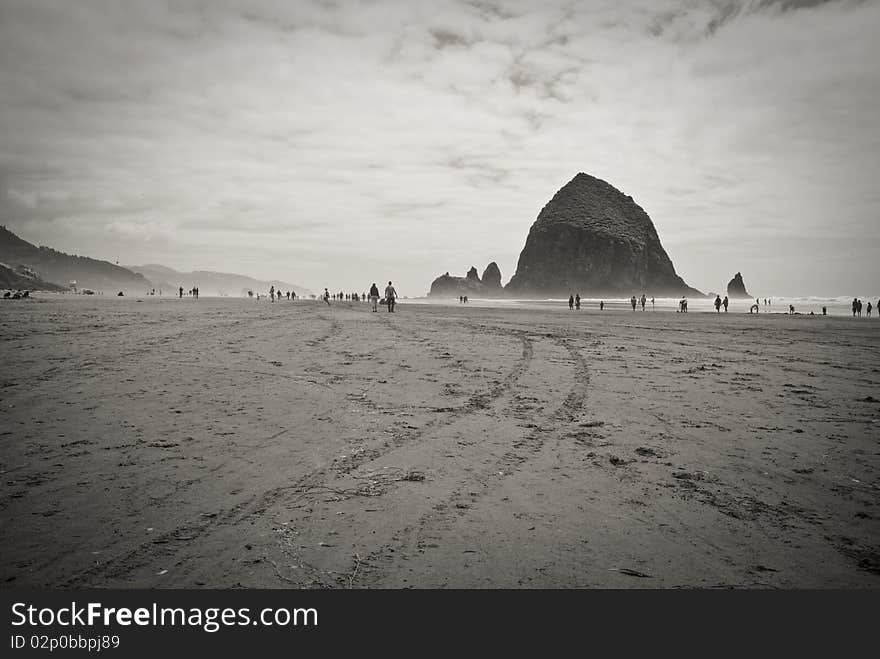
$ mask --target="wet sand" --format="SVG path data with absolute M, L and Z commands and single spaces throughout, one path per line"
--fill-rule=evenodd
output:
M 179 300 L 58 298 L 0 303 L 0 466 L 1 584 L 12 586 L 397 588 L 410 587 L 880 587 L 880 320 L 775 315 L 558 311 L 403 304 L 397 314 L 369 313 L 367 305 L 225 299 Z

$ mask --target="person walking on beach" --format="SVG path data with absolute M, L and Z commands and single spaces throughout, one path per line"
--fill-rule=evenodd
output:
M 716 313 L 720 313 L 720 308 L 722 304 L 722 299 L 721 301 L 720 295 L 716 295 L 716 298 L 714 302 L 714 305 L 716 309 Z
M 652 312 L 655 308 L 655 299 L 652 295 L 651 301 L 652 307 Z
M 722 304 L 725 310 L 725 313 L 727 313 L 729 303 L 728 296 L 725 296 L 722 302 Z
M 184 290 L 181 285 L 181 287 L 179 287 L 179 298 L 182 299 Z
M 641 297 L 640 302 L 642 313 L 643 311 L 644 313 L 647 300 L 646 295 L 643 293 Z
M 325 290 L 323 296 L 322 294 L 322 298 L 327 305 L 330 306 L 330 294 L 327 288 L 325 286 Z
M 379 291 L 376 283 L 373 283 L 370 289 L 369 296 L 371 303 L 373 312 L 377 312 L 378 303 L 379 299 Z
M 581 306 L 581 299 L 579 293 L 577 293 L 575 297 L 575 304 L 576 310 L 580 310 Z M 870 309 L 869 311 L 869 316 L 870 314 Z
M 866 312 L 867 317 L 870 317 L 871 316 L 872 308 L 872 303 L 869 301 L 866 308 L 867 314 Z
M 570 310 L 573 310 L 574 304 L 574 298 L 571 294 L 568 303 L 568 305 Z
M 636 311 L 637 301 L 636 297 L 633 294 L 630 301 L 633 312 L 635 312 Z
M 600 311 L 603 311 L 604 309 L 604 301 L 600 301 Z
M 395 302 L 397 295 L 397 293 L 390 280 L 385 290 L 385 297 L 388 308 L 388 312 L 394 312 Z

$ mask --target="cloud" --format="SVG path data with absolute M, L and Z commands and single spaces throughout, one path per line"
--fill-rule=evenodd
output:
M 393 277 L 407 294 L 424 293 L 435 275 L 497 260 L 506 278 L 512 275 L 529 227 L 547 199 L 579 170 L 601 176 L 635 198 L 650 214 L 679 271 L 698 288 L 718 288 L 736 271 L 761 273 L 754 287 L 771 292 L 843 293 L 877 277 L 878 200 L 880 76 L 874 35 L 880 27 L 878 3 L 775 0 L 510 1 L 242 2 L 59 2 L 0 0 L 0 220 L 33 241 L 122 262 L 164 261 L 176 269 L 223 269 L 298 282 L 314 289 L 359 287 L 362 281 Z M 821 291 L 799 289 L 818 260 L 828 264 Z M 830 253 L 822 244 L 853 247 Z

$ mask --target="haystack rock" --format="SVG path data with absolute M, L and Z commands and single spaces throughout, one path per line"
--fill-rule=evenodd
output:
M 727 287 L 727 295 L 731 298 L 738 298 L 743 299 L 752 297 L 746 290 L 741 274 L 738 272 L 728 284 Z
M 557 193 L 541 211 L 531 228 L 518 262 L 517 271 L 505 289 L 508 295 L 524 296 L 567 297 L 571 293 L 578 292 L 583 296 L 628 296 L 644 292 L 649 296 L 703 295 L 689 286 L 676 274 L 673 264 L 661 244 L 655 228 L 649 216 L 634 200 L 605 181 L 580 172 Z
M 433 281 L 428 295 L 434 297 L 458 297 L 463 295 L 481 297 L 500 297 L 504 294 L 504 290 L 501 286 L 501 274 L 497 264 L 493 262 L 484 271 L 483 279 L 481 280 L 476 267 L 471 267 L 464 277 L 451 276 L 449 272 L 445 273 Z

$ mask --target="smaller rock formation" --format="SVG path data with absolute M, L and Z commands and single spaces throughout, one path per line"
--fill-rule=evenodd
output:
M 495 292 L 500 295 L 502 293 L 501 276 L 500 270 L 497 264 L 493 261 L 485 269 L 481 278 L 484 289 L 487 293 Z
M 738 272 L 728 284 L 727 287 L 727 295 L 729 298 L 740 299 L 751 299 L 752 296 L 747 292 L 740 272 Z
M 501 273 L 496 263 L 492 262 L 486 267 L 482 281 L 476 268 L 472 266 L 464 277 L 451 276 L 449 272 L 435 279 L 428 294 L 431 297 L 457 297 L 465 295 L 472 297 L 503 297 L 503 289 L 501 285 Z

